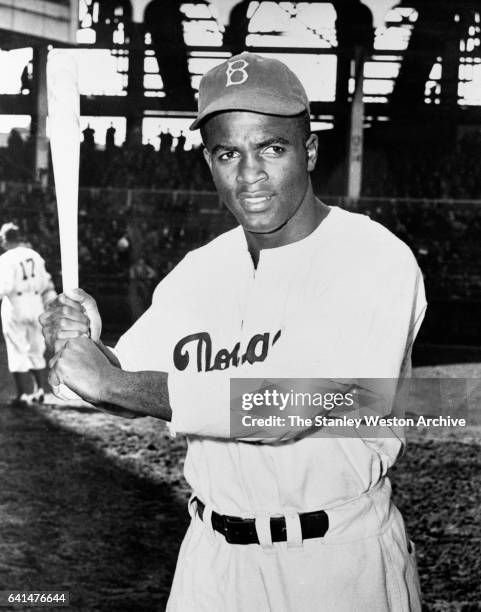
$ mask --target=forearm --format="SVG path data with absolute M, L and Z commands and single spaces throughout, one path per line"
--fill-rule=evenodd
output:
M 55 386 L 63 383 L 83 399 L 99 409 L 115 415 L 130 418 L 148 416 L 171 421 L 171 414 L 166 373 L 151 371 L 131 371 L 122 369 L 116 356 L 100 342 L 95 342 L 90 338 L 83 336 L 75 339 L 67 340 L 50 361 L 50 383 Z
M 397 386 L 396 379 L 377 380 L 305 378 L 285 377 L 281 379 L 269 375 L 267 368 L 262 369 L 266 376 L 260 377 L 257 367 L 242 370 L 243 375 L 255 372 L 256 376 L 238 376 L 231 387 L 228 375 L 221 370 L 202 375 L 194 374 L 188 375 L 170 374 L 169 379 L 170 400 L 173 413 L 171 427 L 173 431 L 185 434 L 271 444 L 304 438 L 321 429 L 326 423 L 324 416 L 328 419 L 346 416 L 351 417 L 358 416 L 358 412 L 368 407 L 370 411 L 375 410 L 381 416 L 389 415 L 394 393 Z M 265 398 L 258 404 L 253 401 L 255 395 Z M 276 390 L 277 398 L 274 403 L 272 387 Z
M 147 371 L 139 372 L 128 372 L 117 367 L 113 367 L 104 387 L 100 403 L 96 404 L 102 409 L 115 414 L 115 406 L 131 411 L 133 416 L 150 416 L 168 421 L 171 421 L 172 413 L 169 402 L 167 383 L 167 373 Z
M 281 426 L 267 424 L 265 417 L 270 414 L 284 417 L 284 412 L 275 407 L 268 409 L 263 408 L 252 412 L 244 410 L 237 390 L 232 397 L 229 374 L 224 371 L 216 371 L 205 374 L 171 374 L 169 381 L 170 399 L 173 412 L 171 429 L 177 433 L 214 438 L 220 438 L 241 441 L 274 444 L 304 437 L 311 434 L 313 428 L 306 419 L 295 426 L 287 419 L 280 419 Z M 258 368 L 252 367 L 240 370 L 243 375 L 235 378 L 246 378 L 245 390 L 249 396 L 262 391 L 266 380 L 275 380 L 272 376 L 260 377 Z M 329 414 L 321 406 L 313 406 L 304 410 L 303 417 L 312 417 Z M 246 426 L 244 417 L 253 415 L 260 418 L 252 419 Z M 289 386 L 289 380 L 285 379 L 283 383 Z M 255 380 L 260 384 L 252 386 Z

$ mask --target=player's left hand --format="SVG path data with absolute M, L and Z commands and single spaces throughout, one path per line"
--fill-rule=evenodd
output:
M 118 373 L 118 368 L 114 367 L 103 353 L 91 339 L 86 337 L 82 337 L 74 339 L 67 340 L 50 361 L 49 383 L 53 386 L 63 383 L 85 400 L 92 403 L 107 402 L 106 391 L 109 384 Z
M 89 335 L 95 341 L 100 340 L 101 326 L 101 318 L 94 298 L 81 289 L 72 289 L 68 295 L 64 293 L 59 295 L 46 305 L 44 313 L 39 318 L 47 346 L 52 352 L 57 353 L 67 340 Z
M 115 385 L 112 381 L 117 376 L 121 375 L 121 370 L 113 365 L 105 355 L 91 339 L 86 337 L 67 340 L 50 361 L 49 383 L 55 388 L 62 383 L 67 386 L 67 390 L 72 390 L 85 401 L 94 404 L 96 408 L 106 413 L 125 418 L 137 418 L 145 416 L 122 407 L 113 405 L 108 402 L 106 390 L 110 384 Z

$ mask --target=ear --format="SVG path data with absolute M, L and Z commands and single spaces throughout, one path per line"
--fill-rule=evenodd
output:
M 206 162 L 209 167 L 209 168 L 212 173 L 212 159 L 210 153 L 206 147 L 204 145 L 203 151 L 203 155 Z
M 307 168 L 310 173 L 314 169 L 317 161 L 318 153 L 318 144 L 319 146 L 318 138 L 316 134 L 311 134 L 307 140 L 305 144 L 307 156 Z

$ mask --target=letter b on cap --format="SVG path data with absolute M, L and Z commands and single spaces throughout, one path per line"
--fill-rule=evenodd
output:
M 232 62 L 228 62 L 226 72 L 227 78 L 226 87 L 233 85 L 238 85 L 244 83 L 248 78 L 248 74 L 246 69 L 249 64 L 247 61 L 240 59 Z

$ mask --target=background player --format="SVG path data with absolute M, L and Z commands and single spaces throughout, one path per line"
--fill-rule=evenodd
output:
M 50 275 L 46 269 L 44 260 L 24 239 L 18 227 L 12 223 L 5 223 L 0 229 L 0 243 L 5 252 L 0 257 L 0 289 L 2 326 L 7 350 L 8 366 L 16 384 L 17 396 L 11 402 L 18 405 L 28 404 L 34 401 L 43 402 L 47 386 L 44 355 L 45 345 L 38 318 L 44 310 L 44 305 L 57 295 Z

